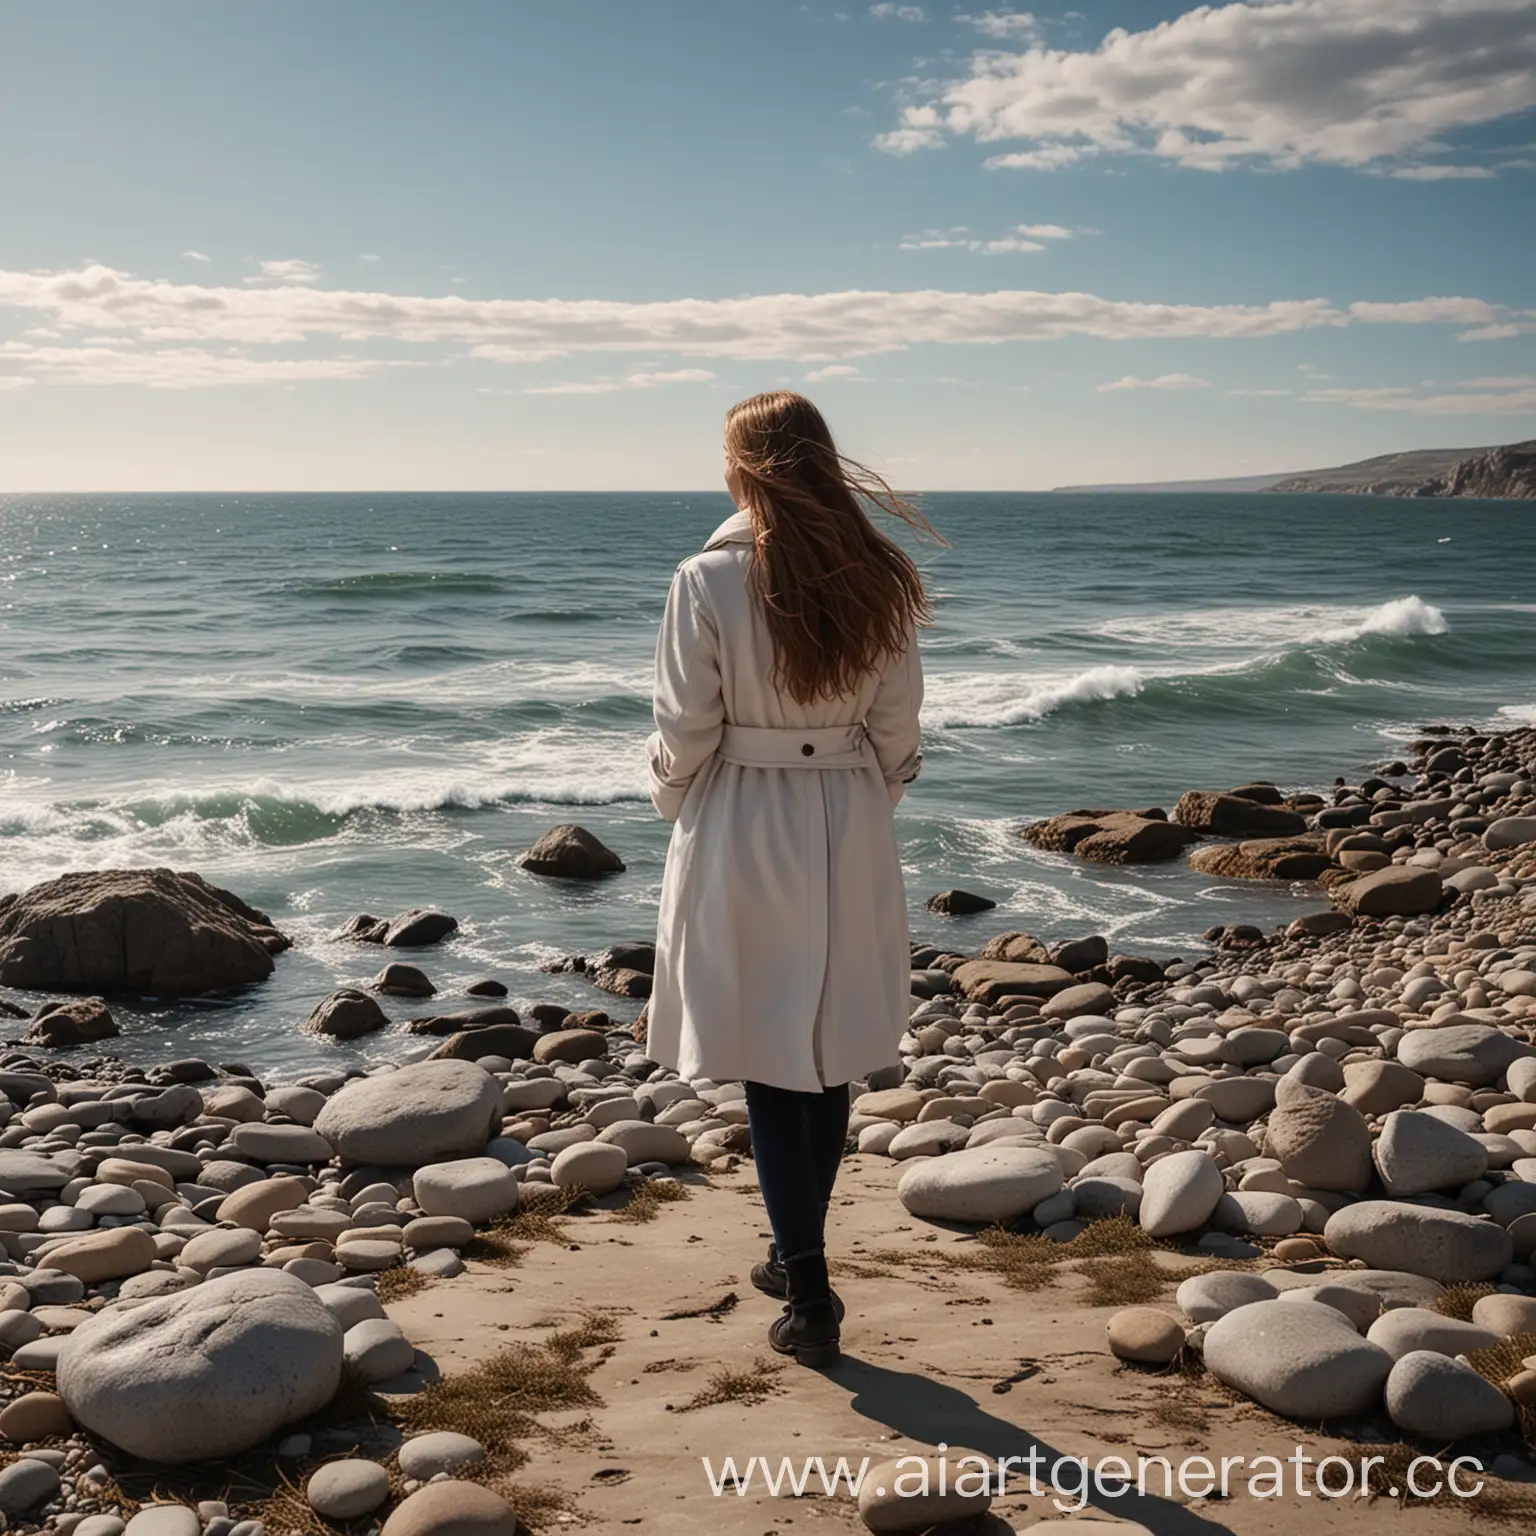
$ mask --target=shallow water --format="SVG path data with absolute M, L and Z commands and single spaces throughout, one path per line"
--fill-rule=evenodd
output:
M 120 1010 L 123 1056 L 142 1062 L 189 1054 L 245 1061 L 280 1078 L 338 1061 L 420 1054 L 422 1041 L 395 1033 L 343 1047 L 297 1029 L 319 997 L 376 971 L 382 952 L 324 939 L 349 915 L 433 904 L 461 918 L 460 936 L 419 956 L 454 1008 L 456 984 L 485 973 L 507 980 L 515 1001 L 605 1002 L 577 978 L 540 976 L 539 961 L 651 932 L 667 836 L 643 789 L 650 653 L 670 571 L 731 510 L 723 495 L 0 497 L 0 893 L 72 868 L 156 864 L 196 869 L 269 911 L 297 941 L 270 982 L 228 1001 Z M 924 506 L 951 545 L 922 553 L 940 616 L 923 640 L 928 681 L 926 773 L 897 813 L 916 933 L 967 947 L 1000 928 L 1024 927 L 1052 940 L 1102 930 L 1127 949 L 1178 954 L 1216 920 L 1275 922 L 1318 903 L 1316 891 L 1259 890 L 1169 867 L 1129 871 L 1086 867 L 1032 850 L 1015 835 L 1022 821 L 1081 805 L 1170 804 L 1184 788 L 1224 788 L 1256 776 L 1317 789 L 1390 758 L 1425 721 L 1505 725 L 1536 719 L 1536 516 L 1523 504 L 1307 497 L 933 494 Z M 514 862 L 541 829 L 579 819 L 624 856 L 628 872 L 591 888 L 541 881 Z M 928 894 L 955 883 L 1000 901 L 982 918 L 945 922 L 921 910 Z M 425 1010 L 389 1001 L 395 1018 Z

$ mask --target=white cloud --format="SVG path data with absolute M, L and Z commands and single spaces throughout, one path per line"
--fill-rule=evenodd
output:
M 212 260 L 206 254 L 194 249 L 189 249 L 181 253 L 183 259 L 190 260 L 201 263 L 206 263 Z
M 1080 336 L 1112 341 L 1151 339 L 1248 339 L 1368 324 L 1472 326 L 1466 336 L 1536 331 L 1536 310 L 1511 310 L 1467 297 L 1340 305 L 1322 298 L 1208 306 L 1105 298 L 1088 293 L 1006 289 L 978 292 L 935 289 L 768 294 L 730 299 L 674 299 L 655 301 L 496 299 L 337 289 L 295 283 L 219 286 L 146 278 L 97 264 L 61 272 L 0 270 L 0 307 L 75 343 L 63 351 L 128 346 L 247 349 L 317 343 L 455 348 L 488 362 L 523 364 L 593 354 L 825 364 L 926 346 L 1000 345 Z M 351 355 L 273 363 L 273 369 L 334 368 L 338 377 L 357 377 L 369 364 Z M 256 377 L 254 359 L 223 365 L 225 374 Z M 184 349 L 160 367 L 196 361 Z M 127 362 L 101 365 L 133 371 Z
M 811 383 L 821 382 L 830 380 L 854 378 L 859 376 L 859 370 L 855 365 L 833 364 L 811 371 L 805 375 L 805 381 Z
M 1426 164 L 1394 168 L 1389 174 L 1393 179 L 1427 182 L 1454 180 L 1486 180 L 1495 179 L 1496 171 L 1490 167 L 1450 164 Z
M 1225 391 L 1229 396 L 1240 397 L 1266 398 L 1289 397 L 1293 391 L 1285 388 L 1236 388 Z
M 381 262 L 382 257 L 377 254 L 369 253 L 363 253 L 358 256 L 358 260 L 366 263 L 375 264 Z
M 1097 386 L 1098 393 L 1141 390 L 1176 391 L 1205 389 L 1209 387 L 1209 381 L 1184 373 L 1171 373 L 1145 380 L 1133 375 L 1127 375 L 1117 380 Z
M 528 388 L 525 393 L 537 395 L 590 395 L 659 387 L 670 384 L 709 382 L 715 378 L 714 372 L 702 369 L 685 369 L 659 372 L 638 372 L 619 378 L 606 377 L 587 381 L 565 381 Z
M 1028 169 L 1052 171 L 1074 165 L 1098 151 L 1092 146 L 1058 144 L 1029 151 L 1005 153 L 988 158 L 983 164 L 989 169 Z M 933 136 L 936 142 L 943 143 L 942 137 L 935 129 Z
M 1484 377 L 1455 381 L 1454 388 L 1473 390 L 1511 390 L 1531 387 L 1536 389 L 1536 377 L 1525 375 Z
M 254 358 L 240 353 L 214 352 L 201 348 L 179 347 L 140 352 L 121 347 L 95 345 L 40 347 L 21 342 L 0 343 L 0 365 L 20 366 L 50 384 L 137 386 L 165 390 L 182 390 L 239 385 L 361 379 L 386 367 L 412 366 L 352 357 L 296 359 Z M 11 387 L 0 377 L 0 388 Z
M 251 283 L 266 282 L 282 284 L 307 285 L 316 283 L 320 276 L 320 268 L 313 263 L 300 259 L 280 259 L 259 261 L 260 275 L 246 280 Z
M 1244 163 L 1287 169 L 1311 163 L 1351 167 L 1376 166 L 1423 151 L 1438 151 L 1456 130 L 1505 120 L 1536 106 L 1536 0 L 1240 0 L 1227 5 L 1205 5 L 1141 31 L 1114 29 L 1092 50 L 1052 49 L 1036 43 L 1021 52 L 978 52 L 967 77 L 934 86 L 929 100 L 906 108 L 899 127 L 876 142 L 883 149 L 906 153 L 956 135 L 987 143 L 1022 141 L 1024 151 L 995 157 L 989 165 L 1052 169 L 1086 153 L 1145 153 L 1213 171 Z
M 1428 394 L 1414 388 L 1394 387 L 1319 389 L 1310 390 L 1300 397 L 1303 403 L 1347 406 L 1359 409 L 1433 416 L 1492 415 L 1536 416 L 1536 380 L 1528 386 L 1508 391 L 1490 391 L 1447 394 Z
M 870 6 L 870 15 L 880 21 L 888 21 L 892 20 L 911 23 L 922 23 L 928 18 L 921 6 L 890 3 L 878 3 Z
M 16 392 L 31 386 L 34 381 L 29 377 L 18 375 L 0 375 L 0 393 L 9 392 Z
M 1017 40 L 1021 38 L 1032 38 L 1037 35 L 1039 28 L 1035 15 L 1025 12 L 1011 12 L 987 11 L 980 14 L 956 14 L 956 23 L 967 24 L 986 37 L 1001 40 Z
M 900 250 L 961 249 L 982 254 L 1033 253 L 1047 249 L 1042 241 L 1070 240 L 1081 234 L 1094 232 L 1050 224 L 1020 224 L 1004 235 L 990 239 L 975 238 L 963 225 L 946 230 L 928 230 L 919 235 L 902 237 Z

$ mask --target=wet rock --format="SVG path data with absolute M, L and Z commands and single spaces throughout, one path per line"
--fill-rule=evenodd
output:
M 1306 832 L 1306 819 L 1296 812 L 1280 806 L 1263 805 L 1241 796 L 1195 791 L 1182 795 L 1172 814 L 1173 823 L 1213 836 L 1246 839 L 1266 839 L 1294 836 Z
M 533 874 L 574 879 L 595 879 L 611 873 L 623 872 L 626 867 L 619 857 L 593 834 L 580 826 L 560 825 L 544 833 L 518 861 L 521 867 Z
M 348 1040 L 354 1039 L 387 1027 L 389 1020 L 376 1000 L 365 992 L 349 988 L 338 991 L 315 1008 L 304 1025 L 304 1032 Z
M 936 894 L 928 899 L 925 906 L 928 911 L 944 916 L 959 916 L 970 915 L 997 908 L 997 903 L 989 898 L 957 889 L 951 889 Z
M 1323 849 L 1321 837 L 1315 833 L 1291 837 L 1252 839 L 1232 844 L 1213 845 L 1195 849 L 1189 859 L 1190 867 L 1199 872 L 1225 878 L 1290 880 L 1297 881 L 1314 880 L 1334 862 Z
M 1057 966 L 1036 964 L 985 960 L 963 962 L 952 974 L 953 985 L 969 1000 L 990 1004 L 1005 996 L 1014 995 L 1047 998 L 1075 984 L 1075 979 L 1071 973 Z
M 98 997 L 66 1001 L 52 1002 L 43 1006 L 34 1017 L 33 1026 L 23 1043 L 54 1049 L 67 1049 L 120 1035 L 120 1029 L 104 1001 Z
M 1069 853 L 1091 861 L 1117 865 L 1166 861 L 1178 857 L 1200 834 L 1161 817 L 1152 817 L 1133 811 L 1086 811 L 1074 812 L 1035 822 L 1022 829 L 1021 836 L 1033 845 L 1049 851 Z
M 389 922 L 380 941 L 387 947 L 424 947 L 437 943 L 458 930 L 458 920 L 450 915 L 430 909 L 412 909 Z
M 383 967 L 370 984 L 374 990 L 387 995 L 407 997 L 426 997 L 435 995 L 437 989 L 428 976 L 419 967 L 401 962 L 391 962 Z M 504 987 L 501 992 L 492 995 L 505 995 Z
M 181 997 L 263 980 L 273 971 L 272 955 L 291 943 L 263 914 L 196 875 L 163 869 L 75 872 L 34 887 L 0 904 L 0 985 L 35 991 L 112 995 L 130 993 Z
M 1414 916 L 1435 911 L 1443 897 L 1443 883 L 1436 870 L 1404 865 L 1394 865 L 1361 876 L 1331 889 L 1330 896 L 1343 910 L 1360 917 Z

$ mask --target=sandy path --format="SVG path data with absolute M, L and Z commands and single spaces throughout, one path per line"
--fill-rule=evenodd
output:
M 851 1157 L 839 1188 L 832 1256 L 847 1266 L 837 1280 L 850 1309 L 841 1364 L 825 1377 L 788 1364 L 769 1377 L 766 1398 L 683 1409 L 717 1369 L 751 1373 L 756 1362 L 776 1363 L 763 1338 L 775 1308 L 747 1282 L 766 1241 L 766 1220 L 749 1170 L 697 1188 L 688 1202 L 666 1207 L 650 1225 L 629 1225 L 603 1215 L 569 1219 L 573 1248 L 540 1243 L 514 1270 L 480 1268 L 390 1307 L 411 1338 L 447 1372 L 462 1370 L 509 1337 L 534 1340 L 594 1309 L 617 1316 L 621 1340 L 591 1379 L 603 1402 L 584 1430 L 554 1419 L 523 1478 L 570 1494 L 583 1530 L 694 1536 L 863 1530 L 848 1496 L 773 1497 L 757 1482 L 746 1496 L 711 1494 L 700 1459 L 814 1457 L 883 1460 L 947 1445 L 993 1457 L 1038 1455 L 1042 1481 L 1055 1457 L 1187 1457 L 1327 1455 L 1340 1443 L 1231 1400 L 1213 1386 L 1119 1367 L 1102 1342 L 1110 1308 L 1085 1305 L 1082 1280 L 1069 1274 L 1054 1289 L 1022 1294 L 991 1275 L 930 1273 L 858 1262 L 882 1248 L 961 1244 L 966 1238 L 913 1221 L 894 1200 L 895 1166 L 882 1158 Z M 1447 1532 L 1467 1529 L 1469 1510 L 1296 1496 L 1291 1468 L 1284 1497 L 1252 1498 L 1239 1471 L 1229 1500 L 1165 1496 L 1156 1475 L 1145 1497 L 1094 1498 L 1085 1515 L 1140 1521 L 1162 1536 L 1350 1531 Z M 1000 1535 L 1059 1515 L 1051 1490 L 1029 1497 L 1020 1465 L 1014 1491 L 995 1502 L 986 1530 Z M 706 1309 L 731 1293 L 740 1300 L 714 1314 L 666 1321 L 665 1314 Z M 1169 1306 L 1178 1259 L 1170 1256 Z

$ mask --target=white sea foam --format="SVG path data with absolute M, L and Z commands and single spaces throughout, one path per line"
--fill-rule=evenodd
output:
M 1012 673 L 938 672 L 927 677 L 923 723 L 934 728 L 1005 726 L 1041 719 L 1066 705 L 1130 696 L 1140 692 L 1147 675 L 1135 667 L 1101 664 L 1063 677 L 1024 679 Z
M 1442 611 L 1413 593 L 1369 608 L 1322 605 L 1251 607 L 1224 607 L 1111 618 L 1094 627 L 1100 637 L 1163 649 L 1170 647 L 1237 650 L 1269 650 L 1325 644 L 1346 644 L 1370 635 L 1408 636 L 1445 634 L 1450 627 Z

